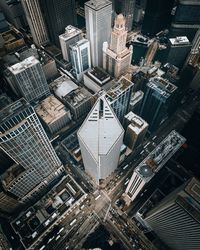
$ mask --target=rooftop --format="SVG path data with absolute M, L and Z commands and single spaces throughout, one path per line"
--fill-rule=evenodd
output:
M 18 40 L 22 40 L 23 42 L 23 38 L 21 34 L 20 33 L 16 33 L 15 31 L 11 29 L 12 30 L 7 31 L 3 33 L 2 32 L 2 36 L 6 44 L 12 43 L 17 41 Z M 25 44 L 24 41 L 23 43 Z
M 178 36 L 180 37 L 172 38 L 169 39 L 171 44 L 174 46 L 179 45 L 190 45 L 190 42 L 186 36 Z
M 99 10 L 107 6 L 112 4 L 112 2 L 108 0 L 91 0 L 87 2 L 86 1 L 85 6 L 86 6 L 93 9 L 94 10 L 98 11 Z
M 200 202 L 200 181 L 195 178 L 192 178 L 185 188 L 185 192 L 186 192 L 192 196 L 199 204 Z
M 109 81 L 111 78 L 110 76 L 106 71 L 99 67 L 94 67 L 94 68 L 85 73 L 85 74 L 93 80 L 98 84 L 101 86 Z
M 135 92 L 133 92 L 131 96 L 130 105 L 132 105 L 133 106 L 143 98 L 144 94 L 140 89 L 139 91 Z
M 82 31 L 79 29 L 71 25 L 68 25 L 65 29 L 65 33 L 61 34 L 59 37 L 59 38 L 64 40 L 66 41 L 75 36 L 79 34 L 82 34 Z
M 39 61 L 33 56 L 31 56 L 27 58 L 21 62 L 18 63 L 10 67 L 7 68 L 15 75 L 18 74 L 23 71 L 30 67 L 31 67 L 39 63 Z
M 53 90 L 56 96 L 62 99 L 68 95 L 68 94 L 77 89 L 78 89 L 78 87 L 70 78 L 65 75 L 63 75 L 61 76 L 52 82 L 51 82 L 49 86 L 51 90 Z
M 35 109 L 35 110 L 38 115 L 45 123 L 49 125 L 60 119 L 62 117 L 66 115 L 67 114 L 67 110 L 65 106 L 56 98 L 52 95 L 50 96 L 49 96 L 40 102 L 40 103 Z
M 110 106 L 105 96 L 101 96 L 97 101 L 93 107 L 91 111 L 80 128 L 78 132 L 78 136 L 81 141 L 87 146 L 88 150 L 97 162 L 99 162 L 99 155 L 106 155 L 121 136 L 125 132 Z
M 0 111 L 0 122 L 4 122 L 4 120 L 8 119 L 6 118 L 13 115 L 17 113 L 17 112 L 21 112 L 22 108 L 24 108 L 30 106 L 30 104 L 23 98 L 22 98 L 18 100 L 5 107 L 5 108 Z
M 114 100 L 129 88 L 134 85 L 133 84 L 133 83 L 124 77 L 123 76 L 116 82 L 117 81 L 113 81 L 113 86 L 107 91 L 106 95 L 109 100 L 110 101 L 112 102 Z
M 172 93 L 176 91 L 177 87 L 173 84 L 168 81 L 168 80 L 161 77 L 152 77 L 151 79 L 150 77 L 148 84 L 147 82 L 147 86 L 148 86 L 153 89 L 160 93 L 162 95 L 167 97 L 168 98 Z
M 164 164 L 170 159 L 181 146 L 185 143 L 186 139 L 180 135 L 180 134 L 173 130 L 150 154 L 141 162 L 135 170 L 141 177 L 146 179 L 145 181 L 147 182 L 152 178 L 155 173 L 159 171 Z M 142 166 L 148 166 L 152 171 L 152 175 L 147 178 L 145 177 L 147 176 L 143 175 L 140 169 L 144 167 Z
M 76 107 L 83 103 L 87 100 L 92 97 L 92 94 L 83 87 L 84 88 L 79 88 L 71 92 L 66 96 L 65 96 L 64 100 L 71 106 Z
M 19 236 L 21 241 L 23 245 L 26 249 L 31 246 L 40 238 L 44 237 L 43 233 L 50 227 L 54 224 L 60 220 L 60 216 L 66 213 L 69 209 L 71 207 L 80 199 L 86 194 L 84 192 L 71 176 L 68 175 L 63 177 L 61 181 L 55 186 L 44 196 L 36 203 L 27 210 L 23 212 L 11 223 L 14 230 Z
M 129 124 L 129 128 L 130 128 L 137 134 L 138 134 L 146 128 L 148 127 L 148 123 L 139 116 L 133 113 L 134 112 L 130 112 L 124 117 L 127 118 L 130 122 L 131 120 L 131 124 Z
M 71 45 L 70 44 L 70 48 L 75 48 L 76 47 L 77 48 L 83 45 L 88 43 L 89 45 L 89 40 L 88 40 L 84 38 L 82 39 Z

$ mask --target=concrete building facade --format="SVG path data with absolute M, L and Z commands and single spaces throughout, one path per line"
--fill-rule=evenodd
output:
M 10 74 L 10 80 L 11 87 L 17 95 L 22 96 L 29 102 L 36 101 L 44 96 L 49 96 L 50 92 L 44 73 L 41 65 L 39 61 L 33 56 L 31 56 L 21 62 L 14 65 L 10 67 L 8 67 L 8 70 Z
M 67 61 L 70 61 L 70 57 L 69 46 L 72 45 L 82 39 L 82 32 L 81 30 L 77 28 L 72 26 L 73 25 L 68 25 L 65 29 L 65 33 L 64 33 L 60 35 L 59 36 L 60 43 L 63 59 Z
M 113 30 L 111 34 L 111 41 L 110 46 L 106 41 L 103 45 L 103 67 L 105 70 L 116 78 L 120 77 L 121 75 L 127 71 L 131 64 L 132 52 L 132 46 L 130 46 L 129 50 L 126 46 L 127 32 L 125 25 L 126 21 L 122 14 L 119 14 L 116 18 Z
M 21 1 L 25 12 L 26 18 L 30 28 L 34 43 L 36 43 L 38 46 L 46 44 L 50 41 L 49 40 L 47 29 L 46 26 L 41 10 L 39 2 L 39 0 L 23 0 Z
M 86 36 L 89 41 L 90 41 L 91 51 L 91 59 L 92 65 L 93 67 L 97 66 L 102 67 L 103 62 L 102 51 L 103 43 L 106 42 L 110 42 L 111 29 L 112 7 L 112 2 L 108 0 L 101 0 L 97 1 L 93 0 L 91 0 L 85 3 L 86 32 L 87 30 Z

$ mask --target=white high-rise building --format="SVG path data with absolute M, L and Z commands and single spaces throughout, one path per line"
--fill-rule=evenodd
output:
M 24 97 L 27 101 L 31 102 L 32 101 L 36 101 L 42 97 L 47 96 L 51 93 L 50 92 L 44 73 L 41 65 L 39 61 L 33 56 L 32 56 L 30 57 L 29 57 L 23 61 L 12 66 L 8 68 L 10 75 L 10 84 L 15 93 Z
M 83 74 L 88 70 L 91 68 L 90 48 L 90 44 L 88 40 L 87 39 L 83 39 L 70 46 L 70 54 L 73 70 L 73 72 L 77 79 L 79 81 L 83 79 Z
M 39 0 L 21 0 L 25 13 L 28 23 L 30 28 L 34 43 L 36 43 L 38 46 L 46 44 L 49 42 L 48 34 L 45 23 L 40 7 Z
M 81 150 L 84 166 L 87 173 L 98 183 L 100 179 L 104 179 L 110 175 L 117 167 L 119 162 L 120 150 L 123 143 L 124 129 L 123 129 L 114 112 L 110 106 L 105 96 L 101 96 L 97 101 L 86 119 L 77 133 Z
M 67 61 L 70 61 L 70 57 L 69 46 L 72 45 L 82 39 L 82 32 L 81 30 L 77 28 L 72 26 L 73 25 L 68 25 L 65 29 L 65 33 L 60 35 L 59 37 L 60 43 L 63 59 Z
M 136 167 L 131 178 L 123 196 L 126 203 L 128 204 L 132 201 L 135 200 L 138 195 L 144 188 L 144 187 L 156 174 L 185 142 L 186 140 L 185 138 L 175 131 L 173 130 L 145 159 Z
M 98 66 L 102 67 L 103 61 L 102 51 L 103 43 L 106 42 L 110 43 L 111 28 L 112 6 L 112 2 L 108 0 L 92 0 L 85 3 L 85 10 L 86 26 L 87 38 L 90 42 L 91 50 L 91 55 L 92 63 L 93 67 Z

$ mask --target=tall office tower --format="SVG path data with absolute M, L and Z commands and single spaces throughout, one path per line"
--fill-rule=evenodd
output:
M 21 2 L 22 1 L 14 0 L 10 1 L 6 0 L 1 0 L 0 3 L 0 8 L 4 13 L 6 17 L 7 21 L 8 21 L 13 24 L 17 29 L 22 28 L 26 26 L 27 24 L 26 18 L 23 9 Z
M 108 0 L 91 0 L 85 3 L 86 32 L 87 38 L 90 42 L 91 50 L 91 59 L 92 65 L 93 67 L 98 66 L 102 67 L 103 63 L 102 49 L 104 41 L 110 43 L 111 27 L 112 5 L 112 3 Z
M 36 101 L 42 97 L 50 94 L 50 91 L 41 65 L 39 61 L 33 56 L 29 57 L 23 61 L 12 66 L 8 68 L 10 75 L 10 83 L 12 88 L 16 94 L 21 95 L 28 101 L 33 102 L 31 101 Z
M 143 189 L 147 183 L 149 183 L 151 180 L 158 172 L 164 165 L 175 153 L 185 142 L 187 140 L 175 131 L 172 131 L 150 154 L 138 165 L 134 171 L 132 176 L 123 196 L 127 204 L 134 200 Z
M 136 23 L 138 23 L 142 20 L 143 16 L 143 12 L 146 6 L 146 0 L 136 0 L 135 3 L 133 18 L 133 21 Z
M 176 2 L 178 3 L 177 4 L 173 18 L 170 33 L 170 37 L 183 36 L 187 36 L 192 43 L 193 37 L 194 39 L 195 34 L 200 27 L 200 14 L 199 16 L 200 10 L 200 1 L 198 0 L 194 0 L 190 1 L 186 0 L 180 0 Z
M 198 62 L 200 51 L 200 28 L 199 28 L 195 35 L 195 36 L 192 42 L 192 48 L 188 56 L 186 63 L 188 63 L 192 65 L 194 65 Z
M 170 249 L 183 250 L 198 250 L 200 245 L 200 199 L 199 195 L 200 185 L 200 181 L 193 177 L 188 183 L 178 188 L 173 192 L 166 197 L 154 208 L 146 214 L 144 219 L 155 232 L 164 243 L 170 247 Z
M 200 29 L 199 27 L 198 31 L 197 31 L 192 43 L 192 48 L 193 52 L 198 52 L 200 48 Z
M 132 112 L 129 112 L 125 117 L 126 125 L 128 125 L 126 129 L 126 132 L 124 140 L 125 144 L 132 150 L 142 143 L 146 134 L 148 127 L 148 123 L 145 121 L 143 119 Z
M 170 38 L 169 40 L 169 44 L 168 53 L 166 57 L 166 62 L 167 62 L 174 65 L 180 69 L 182 68 L 190 51 L 192 46 L 190 42 L 186 36 L 181 36 L 183 37 Z
M 149 79 L 149 81 L 146 85 L 145 95 L 144 95 L 142 104 L 140 112 L 140 116 L 149 123 L 149 131 L 152 132 L 156 130 L 159 126 L 167 117 L 172 111 L 174 102 L 174 96 L 176 92 L 177 88 L 174 84 L 172 84 L 167 80 L 163 78 L 159 77 L 156 76 Z
M 62 172 L 63 168 L 61 163 L 54 150 L 32 106 L 22 98 L 3 109 L 0 113 L 0 148 L 16 162 L 17 164 L 12 167 L 8 170 L 13 174 L 12 178 L 7 178 L 8 180 L 5 185 L 6 190 L 20 199 L 18 200 L 24 201 L 30 198 L 36 194 L 58 175 Z
M 90 49 L 90 44 L 88 40 L 87 39 L 83 39 L 79 41 L 72 45 L 70 45 L 70 55 L 72 64 L 73 72 L 73 73 L 78 81 L 82 80 L 83 78 L 83 74 L 88 70 L 91 68 L 91 64 Z
M 135 0 L 125 0 L 127 1 L 119 0 L 115 0 L 115 10 L 117 14 L 123 14 L 125 16 L 126 20 L 126 26 L 129 32 L 130 31 L 132 30 L 133 22 L 134 13 L 135 7 Z
M 73 25 L 68 25 L 65 29 L 65 33 L 59 35 L 60 44 L 62 52 L 63 59 L 67 61 L 71 61 L 70 60 L 69 46 L 77 42 L 82 39 L 82 32 L 81 30 L 77 28 L 72 26 Z
M 146 35 L 153 36 L 162 30 L 166 29 L 170 25 L 171 17 L 171 13 L 174 1 L 175 0 L 165 0 L 167 1 L 159 0 L 147 0 L 147 6 L 146 4 L 145 14 L 142 26 L 142 33 Z
M 124 116 L 128 113 L 130 101 L 133 89 L 134 84 L 130 81 L 124 77 L 122 77 L 117 81 L 113 81 L 112 87 L 107 90 L 106 93 L 106 97 L 110 105 L 111 106 L 120 122 L 123 124 L 124 118 Z
M 110 46 L 108 46 L 108 42 L 104 42 L 103 47 L 103 67 L 105 70 L 116 78 L 120 76 L 128 70 L 131 64 L 132 52 L 132 47 L 131 45 L 129 49 L 126 47 L 127 31 L 125 27 L 125 19 L 123 15 L 119 14 L 116 18 L 113 30 L 111 34 L 111 41 Z
M 38 46 L 47 44 L 49 41 L 48 34 L 45 23 L 43 17 L 40 7 L 39 2 L 39 0 L 21 0 L 25 13 L 27 20 L 28 23 L 30 28 L 34 43 L 38 45 Z
M 105 179 L 107 177 L 117 168 L 119 160 L 120 152 L 121 147 L 123 143 L 123 139 L 124 131 L 121 125 L 105 97 L 106 96 L 101 96 L 97 101 L 86 119 L 77 133 L 84 165 L 86 171 L 98 184 L 101 179 Z
M 71 25 L 76 26 L 77 23 L 75 9 L 75 0 L 39 0 L 40 2 L 41 9 L 43 13 L 44 19 L 45 19 L 49 34 L 49 38 L 51 42 L 59 47 L 60 46 L 59 41 L 59 35 L 60 35 L 64 32 L 65 28 L 67 25 Z
M 149 47 L 145 56 L 145 66 L 149 66 L 153 63 L 153 59 L 154 59 L 156 54 L 159 47 L 159 42 L 155 39 L 151 44 Z

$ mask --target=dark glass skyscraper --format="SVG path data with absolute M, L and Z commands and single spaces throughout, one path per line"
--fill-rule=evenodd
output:
M 121 0 L 115 0 L 114 2 L 115 10 L 117 14 L 123 14 L 125 16 L 126 20 L 126 26 L 128 29 L 128 31 L 130 31 L 132 30 L 133 20 L 134 10 L 135 4 L 135 0 L 125 0 L 127 1 Z
M 46 22 L 47 27 L 49 35 L 50 41 L 54 44 L 58 46 L 60 46 L 59 41 L 59 35 L 63 33 L 64 33 L 65 27 L 68 25 L 76 25 L 77 20 L 76 22 L 75 4 L 75 0 L 40 0 L 41 9 Z
M 143 101 L 140 112 L 140 116 L 144 119 L 149 123 L 149 131 L 152 132 L 156 130 L 159 126 L 167 117 L 171 110 L 173 103 L 172 99 L 173 99 L 177 87 L 169 82 L 169 81 L 164 79 L 160 77 L 154 77 L 149 80 L 149 81 L 146 86 L 145 95 L 143 99 Z
M 164 0 L 166 1 L 160 0 L 148 0 L 146 6 L 144 19 L 142 27 L 142 33 L 145 34 L 152 36 L 153 36 L 160 31 L 167 28 L 169 26 L 171 19 L 171 11 L 173 6 L 174 0 Z
M 194 37 L 196 32 L 200 26 L 200 1 L 198 0 L 190 0 L 192 1 L 184 0 L 178 0 L 177 3 L 176 9 L 172 22 L 170 35 L 171 37 L 176 36 L 186 36 L 188 37 L 190 41 L 192 41 Z

